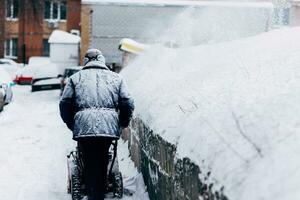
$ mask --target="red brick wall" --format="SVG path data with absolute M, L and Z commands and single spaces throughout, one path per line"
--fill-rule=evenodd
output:
M 0 0 L 0 58 L 4 57 L 4 50 L 5 34 L 5 0 Z
M 68 0 L 67 3 L 67 31 L 70 32 L 70 30 L 75 29 L 80 30 L 81 12 L 81 0 Z
M 21 0 L 20 3 L 19 31 L 18 37 L 19 39 L 19 44 L 18 61 L 22 63 L 25 59 L 27 63 L 29 57 L 34 56 L 41 56 L 43 52 L 43 11 L 44 0 Z M 24 52 L 24 45 L 25 47 L 25 55 Z

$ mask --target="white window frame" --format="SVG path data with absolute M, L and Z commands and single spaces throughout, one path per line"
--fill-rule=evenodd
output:
M 11 15 L 9 16 L 7 16 L 8 15 L 7 12 L 8 7 L 6 7 L 5 11 L 6 13 L 6 19 L 12 21 L 17 21 L 18 19 L 18 17 L 14 17 L 14 8 L 15 4 L 14 6 L 14 0 L 6 0 L 10 2 L 10 8 Z M 9 6 L 9 4 L 5 4 L 7 5 L 5 6 Z
M 13 39 L 18 39 L 16 38 L 9 38 L 11 39 L 6 39 L 4 45 L 4 51 L 5 49 L 4 53 L 5 57 L 4 55 L 5 58 L 17 59 L 17 55 L 13 55 Z M 9 40 L 9 52 L 7 52 L 7 40 Z M 18 45 L 17 43 L 17 47 L 18 49 Z
M 50 3 L 50 17 L 49 19 L 45 19 L 45 20 L 50 21 L 66 21 L 66 19 L 61 19 L 61 5 L 62 5 L 61 1 L 55 1 L 51 0 Z M 53 12 L 54 3 L 57 3 L 58 8 L 57 9 L 57 18 L 53 18 L 54 13 Z

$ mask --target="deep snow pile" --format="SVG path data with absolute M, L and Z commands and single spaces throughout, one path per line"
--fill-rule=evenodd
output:
M 72 150 L 76 144 L 72 140 L 72 135 L 60 118 L 58 109 L 59 91 L 45 91 L 30 93 L 30 87 L 24 86 L 17 86 L 13 88 L 14 92 L 14 101 L 5 107 L 4 111 L 0 113 L 0 180 L 0 199 L 7 200 L 68 200 L 72 198 L 67 192 L 67 178 L 66 155 Z M 123 200 L 132 200 L 149 199 L 144 184 L 142 176 L 137 171 L 130 159 L 128 154 L 127 144 L 120 141 L 118 153 L 120 169 L 123 175 L 124 183 L 125 187 L 135 192 L 132 196 L 124 196 Z
M 154 131 L 170 142 L 177 144 L 179 157 L 189 157 L 198 164 L 203 172 L 211 171 L 211 177 L 218 187 L 225 186 L 225 193 L 231 200 L 252 200 L 256 199 L 273 200 L 283 200 L 300 199 L 300 162 L 299 158 L 300 148 L 300 116 L 300 28 L 291 28 L 280 30 L 276 30 L 253 37 L 230 42 L 184 48 L 175 50 L 156 46 L 151 48 L 136 60 L 123 71 L 136 104 L 136 115 L 142 118 Z

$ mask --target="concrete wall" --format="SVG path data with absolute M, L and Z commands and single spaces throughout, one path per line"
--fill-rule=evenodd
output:
M 129 141 L 129 148 L 131 157 L 138 169 L 142 172 L 148 191 L 151 200 L 199 200 L 197 199 L 206 200 L 227 200 L 227 197 L 223 193 L 224 186 L 219 190 L 214 189 L 214 183 L 210 179 L 210 173 L 202 174 L 201 167 L 196 165 L 188 158 L 176 158 L 176 145 L 170 143 L 166 141 L 158 135 L 153 132 L 143 121 L 138 118 L 134 118 L 131 123 L 130 129 L 123 132 L 123 138 Z

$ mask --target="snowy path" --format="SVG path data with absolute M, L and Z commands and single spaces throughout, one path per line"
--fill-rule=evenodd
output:
M 47 91 L 32 93 L 30 91 L 30 87 L 24 86 L 16 86 L 14 89 L 14 102 L 5 107 L 4 112 L 0 113 L 0 178 L 0 199 L 11 200 L 71 200 L 70 196 L 66 192 L 66 154 L 73 148 L 75 144 L 71 139 L 71 134 L 59 117 L 58 105 L 59 95 L 59 91 Z M 132 163 L 128 158 L 128 154 L 125 143 L 120 142 L 119 152 L 120 166 L 122 173 L 124 174 L 125 186 L 130 184 L 132 188 L 136 189 L 136 193 L 131 197 L 125 197 L 122 199 L 148 199 L 141 176 L 136 171 Z

